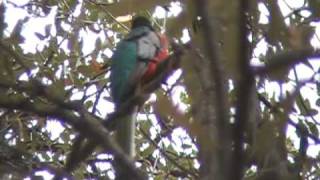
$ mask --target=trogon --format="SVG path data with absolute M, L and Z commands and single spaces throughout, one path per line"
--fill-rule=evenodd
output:
M 132 23 L 131 31 L 117 46 L 112 57 L 111 70 L 111 74 L 110 78 L 111 82 L 111 91 L 114 102 L 117 106 L 124 102 L 131 94 L 135 87 L 145 79 L 151 79 L 156 68 L 156 64 L 160 61 L 165 59 L 168 55 L 168 51 L 167 42 L 164 36 L 159 34 L 155 32 L 150 22 L 147 18 L 138 16 L 134 19 Z
M 166 63 L 168 58 L 168 42 L 166 36 L 156 33 L 150 22 L 146 17 L 136 17 L 132 23 L 131 31 L 117 46 L 112 57 L 110 78 L 111 84 L 111 95 L 115 103 L 116 111 L 134 94 L 137 87 L 151 81 L 162 68 L 157 68 Z M 130 114 L 116 118 L 112 122 L 117 123 L 116 128 L 116 134 L 118 143 L 127 155 L 134 157 L 134 149 L 135 145 L 134 141 L 135 127 L 135 121 L 138 108 L 136 107 Z M 94 141 L 84 141 L 84 137 L 80 136 L 76 138 L 76 142 L 73 144 L 71 153 L 68 155 L 65 168 L 67 172 L 71 172 L 79 163 L 90 155 L 98 143 Z M 130 177 L 126 177 L 126 171 L 117 165 L 117 159 L 115 159 L 115 163 L 117 170 L 116 179 L 131 179 Z M 109 127 L 108 121 L 105 127 Z
M 133 95 L 137 87 L 153 78 L 158 64 L 168 58 L 168 42 L 165 36 L 160 34 L 155 31 L 150 22 L 146 17 L 139 16 L 133 19 L 130 32 L 126 35 L 124 39 L 119 42 L 112 56 L 110 80 L 111 93 L 115 106 L 116 111 Z M 134 152 L 135 146 L 134 142 L 135 124 L 135 117 L 138 110 L 136 108 L 133 113 L 121 119 L 117 120 L 117 141 L 125 152 L 132 157 L 134 156 Z

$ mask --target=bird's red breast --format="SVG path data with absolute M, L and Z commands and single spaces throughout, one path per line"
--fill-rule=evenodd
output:
M 154 77 L 157 69 L 157 67 L 162 61 L 167 60 L 169 55 L 169 51 L 168 49 L 169 45 L 167 37 L 163 34 L 159 34 L 160 41 L 161 47 L 161 48 L 153 59 L 149 61 L 148 68 L 147 70 L 143 76 L 143 81 L 148 81 Z

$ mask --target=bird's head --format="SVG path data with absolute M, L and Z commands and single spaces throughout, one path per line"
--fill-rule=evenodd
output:
M 138 16 L 134 18 L 132 22 L 131 29 L 132 29 L 144 26 L 147 27 L 149 27 L 152 31 L 153 29 L 153 28 L 149 19 L 143 16 Z

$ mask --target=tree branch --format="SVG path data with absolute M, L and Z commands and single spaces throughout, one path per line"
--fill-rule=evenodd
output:
M 17 95 L 8 96 L 4 94 L 1 94 L 0 107 L 12 109 L 18 109 L 29 112 L 34 113 L 41 116 L 47 116 L 58 119 L 73 126 L 76 130 L 89 139 L 99 142 L 104 149 L 109 151 L 116 157 L 121 161 L 122 165 L 128 169 L 130 174 L 137 179 L 146 179 L 142 172 L 138 171 L 135 167 L 132 160 L 128 157 L 125 154 L 109 135 L 108 131 L 102 126 L 98 119 L 95 118 L 86 112 L 82 118 L 74 111 L 64 109 L 59 106 L 55 105 L 50 105 L 43 103 L 39 101 L 34 102 L 30 102 L 29 99 L 22 96 L 15 96 Z
M 1 49 L 3 54 L 4 53 L 12 57 L 20 64 L 22 68 L 24 68 L 28 75 L 32 74 L 31 73 L 30 67 L 25 63 L 24 62 L 24 58 L 10 47 L 11 46 L 6 45 L 1 39 L 0 41 L 0 51 Z
M 154 147 L 158 149 L 160 153 L 174 165 L 183 172 L 188 175 L 192 175 L 192 177 L 197 178 L 199 177 L 198 172 L 194 172 L 189 170 L 183 166 L 181 165 L 172 158 L 160 147 L 159 146 L 156 142 L 151 139 L 147 133 L 148 132 L 146 132 L 141 128 L 139 129 L 142 134 Z
M 279 113 L 281 112 L 278 107 L 274 105 L 263 96 L 264 95 L 258 94 L 258 99 L 268 108 L 273 112 L 275 113 Z M 311 134 L 308 132 L 303 132 L 308 134 L 306 134 L 306 135 L 313 140 L 316 144 L 320 144 L 320 140 L 319 137 L 315 136 L 316 135 Z M 302 132 L 303 130 L 300 126 L 290 119 L 289 118 L 288 123 L 297 129 L 297 131 Z
M 230 180 L 242 179 L 243 178 L 245 162 L 244 155 L 244 135 L 246 126 L 250 115 L 252 105 L 252 96 L 254 93 L 254 76 L 251 69 L 249 62 L 249 52 L 248 31 L 247 27 L 248 23 L 247 16 L 246 14 L 249 13 L 249 5 L 247 0 L 241 0 L 239 3 L 239 7 L 238 11 L 239 15 L 239 42 L 238 46 L 239 64 L 239 79 L 236 80 L 237 92 L 236 112 L 235 117 L 235 126 L 233 134 L 234 148 L 232 159 L 232 166 L 231 170 L 234 172 L 229 177 Z
M 208 172 L 203 173 L 204 176 L 210 176 L 210 174 L 215 174 L 215 178 L 220 179 L 226 179 L 227 176 L 230 163 L 230 157 L 231 147 L 230 149 L 231 142 L 230 137 L 229 118 L 228 120 L 229 113 L 227 93 L 227 83 L 225 73 L 223 70 L 223 65 L 217 51 L 218 49 L 215 36 L 215 32 L 212 26 L 212 20 L 210 19 L 208 9 L 209 5 L 207 0 L 196 0 L 195 3 L 196 9 L 198 16 L 200 16 L 202 24 L 201 30 L 202 30 L 204 45 L 204 50 L 208 58 L 210 82 L 206 93 L 208 98 L 209 98 L 207 106 L 213 106 L 209 110 L 208 108 L 206 116 L 207 120 L 212 127 L 215 127 L 216 132 L 211 132 L 214 133 L 207 136 L 214 138 L 214 143 L 218 145 L 215 147 L 213 155 L 214 159 L 210 158 L 209 160 L 208 153 L 204 159 L 205 163 L 201 165 L 207 169 L 201 169 Z
M 2 93 L 0 95 L 0 107 L 10 109 L 17 109 L 36 114 L 40 116 L 47 116 L 58 119 L 73 126 L 78 131 L 87 138 L 98 142 L 106 150 L 110 151 L 121 163 L 135 179 L 146 179 L 146 176 L 141 172 L 137 170 L 132 160 L 128 157 L 125 154 L 118 145 L 111 138 L 108 131 L 104 127 L 99 119 L 93 116 L 85 110 L 83 106 L 80 106 L 76 103 L 72 102 L 66 103 L 63 97 L 52 95 L 48 89 L 50 87 L 42 85 L 39 81 L 33 79 L 29 82 L 14 82 L 2 77 L 1 79 L 0 86 L 8 89 L 12 88 L 22 94 L 16 94 L 10 95 Z M 4 44 L 0 40 L 0 47 L 8 52 L 8 54 L 17 60 L 23 66 L 24 58 L 19 55 L 12 49 Z M 38 96 L 40 95 L 53 102 L 51 105 L 38 99 L 33 99 L 29 96 Z M 27 97 L 23 93 L 28 94 Z
M 301 49 L 303 50 L 298 50 L 292 51 L 282 52 L 275 55 L 266 61 L 266 62 L 270 62 L 264 66 L 256 67 L 254 67 L 254 74 L 260 76 L 265 76 L 275 71 L 293 66 L 299 63 L 302 63 L 312 58 L 318 58 L 313 60 L 319 60 L 320 54 L 320 50 L 306 49 Z

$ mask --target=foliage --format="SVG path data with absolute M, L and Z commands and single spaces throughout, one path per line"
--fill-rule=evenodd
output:
M 44 170 L 54 175 L 62 173 L 66 160 L 76 136 L 83 136 L 93 141 L 97 141 L 100 146 L 71 173 L 76 179 L 93 178 L 114 178 L 114 173 L 111 163 L 113 156 L 122 157 L 122 161 L 133 171 L 141 172 L 154 179 L 209 179 L 214 176 L 218 179 L 302 179 L 316 179 L 320 176 L 319 151 L 319 117 L 320 98 L 319 33 L 320 3 L 316 0 L 299 0 L 292 6 L 290 0 L 242 1 L 233 0 L 229 1 L 218 0 L 214 1 L 150 0 L 146 1 L 130 0 L 110 1 L 88 0 L 31 0 L 24 3 L 11 0 L 0 1 L 0 135 L 0 176 L 5 179 L 20 179 L 24 177 L 38 178 Z M 105 118 L 113 109 L 109 91 L 108 67 L 112 50 L 121 37 L 128 32 L 129 18 L 133 13 L 151 17 L 158 30 L 164 29 L 170 38 L 182 49 L 181 68 L 146 102 L 137 119 L 137 155 L 135 159 L 138 168 L 122 153 L 114 142 L 112 136 L 102 125 Z M 166 12 L 168 19 L 154 14 L 156 10 Z M 181 12 L 174 16 L 174 7 L 181 8 Z M 14 13 L 9 11 L 22 12 L 13 18 Z M 190 40 L 185 42 L 186 33 Z M 103 65 L 108 68 L 101 71 Z

